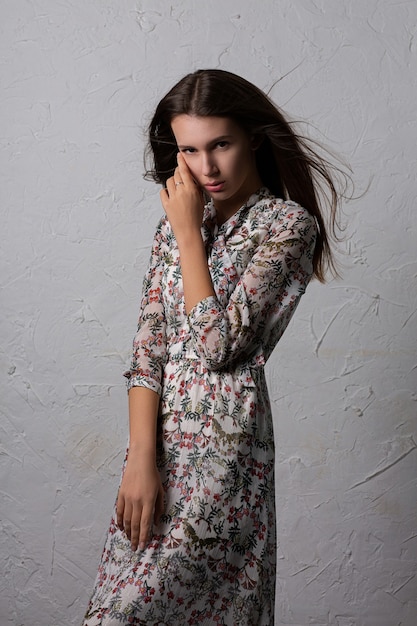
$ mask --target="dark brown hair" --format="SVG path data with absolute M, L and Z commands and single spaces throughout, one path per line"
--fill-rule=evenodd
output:
M 217 70 L 200 70 L 187 75 L 174 86 L 159 103 L 149 126 L 149 143 L 145 158 L 150 158 L 152 166 L 147 169 L 145 177 L 163 185 L 173 174 L 176 164 L 177 145 L 171 127 L 172 118 L 182 114 L 231 118 L 245 131 L 259 140 L 259 147 L 256 152 L 256 161 L 258 172 L 263 183 L 275 195 L 283 199 L 291 199 L 304 207 L 315 217 L 318 227 L 318 235 L 313 260 L 314 275 L 323 283 L 327 268 L 336 276 L 335 263 L 329 240 L 333 238 L 337 240 L 337 213 L 340 197 L 337 189 L 336 178 L 342 171 L 332 165 L 312 148 L 310 140 L 295 133 L 290 122 L 264 92 L 246 80 L 230 72 Z

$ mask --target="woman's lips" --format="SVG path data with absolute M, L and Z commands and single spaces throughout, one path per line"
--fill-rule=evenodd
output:
M 224 180 L 220 182 L 206 183 L 205 186 L 206 190 L 211 193 L 219 192 L 223 190 L 224 184 Z

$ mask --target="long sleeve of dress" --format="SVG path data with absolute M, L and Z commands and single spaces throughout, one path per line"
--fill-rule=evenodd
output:
M 221 370 L 238 361 L 247 360 L 252 356 L 259 355 L 266 361 L 287 326 L 312 275 L 312 261 L 317 232 L 314 218 L 304 209 L 294 202 L 281 203 L 282 209 L 268 228 L 233 290 L 226 305 L 212 295 L 197 304 L 189 314 L 189 322 L 195 350 L 209 370 Z M 249 232 L 248 241 L 249 248 L 253 242 L 253 233 Z M 239 258 L 239 251 L 233 255 L 236 262 Z
M 161 282 L 163 271 L 163 252 L 165 244 L 163 228 L 164 220 L 161 220 L 157 228 L 153 243 L 150 262 L 143 283 L 143 290 L 137 331 L 133 343 L 133 354 L 129 371 L 124 374 L 128 380 L 128 389 L 134 386 L 142 386 L 161 394 L 163 370 L 167 358 L 166 341 L 166 323 Z

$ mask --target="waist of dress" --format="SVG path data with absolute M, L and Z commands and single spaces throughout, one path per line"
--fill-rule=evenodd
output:
M 200 360 L 200 357 L 189 339 L 177 339 L 179 340 L 170 341 L 167 346 L 167 355 L 169 360 L 174 361 L 179 361 L 184 359 L 191 360 Z
M 253 381 L 253 377 L 258 378 L 259 374 L 264 375 L 264 370 L 265 360 L 262 349 L 260 347 L 258 352 L 243 361 L 237 361 L 232 364 L 231 368 L 226 368 L 223 370 L 217 370 L 221 373 L 233 373 L 240 378 Z M 175 363 L 194 361 L 201 363 L 202 359 L 194 347 L 190 339 L 184 340 L 170 341 L 167 346 L 167 357 L 168 361 Z

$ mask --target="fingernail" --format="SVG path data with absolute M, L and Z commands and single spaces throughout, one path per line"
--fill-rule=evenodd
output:
M 146 545 L 145 542 L 140 542 L 139 547 L 139 548 L 141 551 L 145 550 Z

